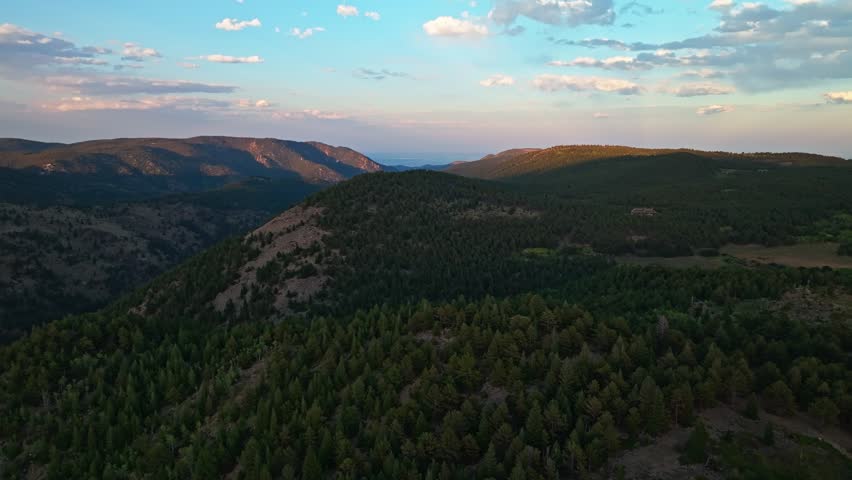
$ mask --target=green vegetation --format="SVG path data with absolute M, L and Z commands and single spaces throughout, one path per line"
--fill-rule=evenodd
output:
M 197 193 L 173 195 L 153 200 L 130 202 L 105 201 L 99 205 L 49 207 L 30 204 L 0 204 L 0 344 L 23 334 L 31 326 L 72 314 L 95 310 L 140 286 L 187 258 L 224 239 L 257 227 L 274 214 L 316 191 L 318 187 L 294 180 L 273 180 L 257 178 L 228 185 L 220 189 Z M 69 201 L 82 204 L 94 200 L 89 197 L 72 195 Z M 25 186 L 19 185 L 5 193 Z
M 769 426 L 763 436 L 762 440 L 746 433 L 724 436 L 719 446 L 720 462 L 732 472 L 726 478 L 749 480 L 813 480 L 849 478 L 852 473 L 852 463 L 840 453 L 825 443 L 803 437 L 793 437 L 792 441 L 785 439 L 783 447 L 765 448 L 760 445 L 779 445 L 774 439 L 777 435 Z M 774 440 L 769 441 L 767 435 Z
M 806 288 L 824 303 L 852 288 L 852 271 L 724 264 L 715 269 L 620 265 L 603 255 L 580 255 L 589 244 L 598 252 L 671 255 L 719 246 L 737 237 L 779 241 L 792 237 L 844 206 L 847 193 L 826 176 L 825 197 L 801 201 L 801 209 L 786 210 L 784 194 L 826 174 L 802 167 L 797 178 L 782 173 L 723 204 L 675 200 L 680 186 L 641 187 L 603 200 L 588 183 L 587 194 L 531 193 L 526 185 L 505 185 L 428 172 L 366 175 L 313 195 L 305 204 L 319 212 L 315 225 L 302 220 L 286 228 L 291 233 L 314 228 L 327 232 L 318 242 L 282 250 L 250 271 L 258 279 L 220 310 L 214 303 L 276 239 L 270 232 L 224 241 L 99 312 L 69 317 L 34 329 L 29 336 L 0 349 L 0 462 L 2 479 L 31 475 L 44 478 L 259 479 L 583 478 L 607 468 L 626 448 L 651 443 L 675 429 L 690 428 L 682 453 L 684 463 L 709 468 L 726 478 L 849 478 L 851 463 L 824 444 L 805 444 L 791 451 L 785 434 L 772 431 L 773 447 L 761 446 L 760 431 L 716 436 L 698 417 L 719 403 L 739 408 L 745 399 L 749 418 L 764 411 L 784 416 L 808 412 L 822 424 L 852 429 L 852 323 L 842 314 L 807 321 L 794 308 L 775 308 L 788 294 Z M 312 280 L 322 273 L 330 283 L 286 315 L 275 306 L 286 280 Z M 628 207 L 654 205 L 658 216 L 635 216 Z
M 535 247 L 533 248 L 528 248 L 524 249 L 522 253 L 527 256 L 536 257 L 541 257 L 548 258 L 553 257 L 557 255 L 557 251 L 553 249 L 547 248 Z

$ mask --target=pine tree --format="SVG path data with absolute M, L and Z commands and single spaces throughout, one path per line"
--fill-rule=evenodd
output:
M 527 417 L 524 430 L 525 440 L 528 445 L 541 449 L 549 443 L 546 437 L 547 436 L 544 427 L 542 412 L 539 404 L 536 402 Z
M 746 405 L 744 413 L 745 417 L 756 421 L 759 417 L 759 406 L 757 396 L 753 393 L 749 395 Z
M 305 456 L 302 468 L 302 474 L 301 476 L 302 480 L 321 480 L 323 471 L 313 447 L 309 447 Z
M 710 442 L 710 438 L 708 433 L 702 422 L 699 420 L 693 428 L 685 445 L 681 460 L 685 464 L 705 463 L 709 455 Z
M 762 439 L 764 444 L 768 446 L 774 445 L 775 441 L 774 427 L 770 422 L 766 422 L 765 426 Z

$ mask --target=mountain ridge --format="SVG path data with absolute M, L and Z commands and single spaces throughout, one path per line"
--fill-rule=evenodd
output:
M 684 148 L 664 148 L 660 149 L 631 147 L 614 145 L 562 145 L 541 149 L 513 149 L 486 156 L 479 160 L 449 167 L 445 171 L 459 175 L 487 179 L 508 179 L 528 175 L 537 175 L 568 167 L 599 161 L 632 157 L 653 157 L 678 154 L 688 154 L 712 160 L 785 166 L 848 166 L 852 164 L 840 157 L 797 152 L 773 153 L 764 152 L 740 153 L 717 151 L 707 151 Z
M 200 136 L 182 139 L 162 138 L 122 138 L 87 141 L 69 144 L 52 144 L 20 139 L 0 139 L 0 166 L 16 169 L 34 168 L 46 173 L 57 172 L 87 174 L 96 173 L 127 176 L 139 175 L 181 177 L 247 177 L 254 176 L 297 177 L 309 183 L 320 184 L 336 183 L 361 173 L 380 171 L 383 167 L 366 156 L 350 148 L 329 145 L 319 142 L 301 142 L 271 138 L 231 137 L 225 136 Z

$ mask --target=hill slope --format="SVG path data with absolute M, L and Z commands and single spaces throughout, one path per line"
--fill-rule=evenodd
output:
M 57 143 L 50 143 L 40 142 L 22 139 L 8 138 L 0 138 L 0 153 L 34 153 L 43 151 L 49 149 L 63 146 L 63 144 Z
M 852 405 L 852 327 L 849 307 L 841 304 L 852 284 L 850 275 L 831 270 L 733 267 L 710 271 L 620 266 L 562 243 L 564 235 L 596 235 L 621 229 L 624 212 L 549 195 L 537 195 L 509 186 L 433 172 L 363 175 L 317 194 L 248 235 L 221 243 L 101 312 L 55 321 L 0 351 L 0 439 L 4 478 L 462 478 L 643 478 L 645 466 L 634 457 L 651 458 L 673 478 L 850 478 L 852 461 L 816 436 L 849 449 Z M 774 232 L 807 219 L 769 216 L 753 229 Z M 630 456 L 622 452 L 639 444 L 644 449 Z
M 253 229 L 276 213 L 316 191 L 318 187 L 295 180 L 251 179 L 206 192 L 178 195 L 140 202 L 107 203 L 95 206 L 74 206 L 0 203 L 0 343 L 27 330 L 30 326 L 70 314 L 91 311 L 142 285 L 185 259 L 226 238 Z
M 22 140 L 4 140 L 0 145 L 0 166 L 14 169 L 35 168 L 47 173 L 58 172 L 66 173 L 132 176 L 199 177 L 293 176 L 311 183 L 334 183 L 361 173 L 379 171 L 382 166 L 351 149 L 331 146 L 316 142 L 297 142 L 273 139 L 262 139 L 227 137 L 196 137 L 187 139 L 170 139 L 158 138 L 97 140 L 66 145 L 54 144 L 39 144 Z
M 558 146 L 545 149 L 518 149 L 487 156 L 480 160 L 450 167 L 446 172 L 472 177 L 488 179 L 510 179 L 515 177 L 547 174 L 555 170 L 592 162 L 614 159 L 668 156 L 675 154 L 686 154 L 716 161 L 729 163 L 734 162 L 761 163 L 785 166 L 849 166 L 848 162 L 841 158 L 802 153 L 757 153 L 739 154 L 724 152 L 710 152 L 686 149 L 648 149 L 618 146 L 584 145 Z
M 817 167 L 716 177 L 716 164 L 697 156 L 696 166 L 680 157 L 670 161 L 685 168 L 678 176 L 687 177 L 706 167 L 706 176 L 679 187 L 653 176 L 646 184 L 625 182 L 623 191 L 600 191 L 591 179 L 588 189 L 573 195 L 555 195 L 550 192 L 425 171 L 363 175 L 313 196 L 242 239 L 214 270 L 223 272 L 222 283 L 199 285 L 188 281 L 194 296 L 192 316 L 203 311 L 234 312 L 253 318 L 274 318 L 300 312 L 310 314 L 344 312 L 382 302 L 397 304 L 423 299 L 450 299 L 459 296 L 507 295 L 551 286 L 608 265 L 607 257 L 576 255 L 585 248 L 601 254 L 679 257 L 716 249 L 728 243 L 776 245 L 795 242 L 798 237 L 828 233 L 826 223 L 847 210 L 852 201 L 852 169 L 825 172 Z M 175 312 L 187 292 L 177 294 L 167 284 L 149 291 L 145 304 Z M 653 216 L 633 214 L 634 208 L 655 208 Z M 819 183 L 821 195 L 808 196 Z M 597 171 L 586 174 L 597 179 Z

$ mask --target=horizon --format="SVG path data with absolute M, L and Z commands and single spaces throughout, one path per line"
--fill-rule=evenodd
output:
M 683 146 L 645 146 L 610 144 L 591 144 L 577 143 L 575 144 L 562 144 L 542 146 L 519 146 L 488 152 L 447 152 L 439 151 L 385 152 L 375 152 L 355 150 L 383 166 L 394 167 L 442 166 L 457 162 L 471 162 L 479 160 L 489 155 L 498 154 L 509 150 L 531 148 L 544 150 L 551 148 L 578 145 L 596 145 L 612 147 L 628 147 L 650 149 L 691 150 L 709 152 L 715 151 L 739 154 L 770 153 L 791 153 L 820 154 L 816 152 L 768 150 L 734 151 L 730 150 L 705 149 Z M 34 141 L 44 143 L 56 143 L 69 145 L 93 141 L 106 141 L 128 139 L 175 139 L 180 140 L 197 137 L 236 137 L 231 135 L 197 135 L 193 137 L 135 137 L 95 138 L 69 142 L 46 140 L 39 140 L 30 138 L 0 137 L 0 140 L 19 140 Z M 265 137 L 276 140 L 287 141 L 328 143 L 321 140 L 315 139 L 296 140 L 287 138 Z M 852 162 L 852 156 L 819 154 L 836 157 Z M 348 147 L 345 145 L 333 145 L 340 147 Z M 245 138 L 260 138 L 258 137 L 241 137 Z
M 739 152 L 796 151 L 852 158 L 852 138 L 847 134 L 852 112 L 852 3 L 836 0 L 767 0 L 761 3 L 726 0 L 668 0 L 653 2 L 598 0 L 560 4 L 533 0 L 449 1 L 407 5 L 385 0 L 346 1 L 190 0 L 177 5 L 161 0 L 122 6 L 106 0 L 89 0 L 83 8 L 56 0 L 36 0 L 7 6 L 0 20 L 0 136 L 66 142 L 119 137 L 190 137 L 202 134 L 316 140 L 374 154 L 395 152 L 418 157 L 570 144 L 601 144 L 658 147 L 672 145 L 696 149 Z

